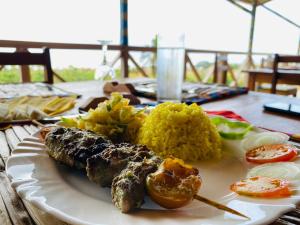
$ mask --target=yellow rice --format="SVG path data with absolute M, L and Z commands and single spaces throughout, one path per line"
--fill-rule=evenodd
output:
M 137 141 L 139 144 L 143 144 L 158 154 L 164 157 L 171 155 L 188 161 L 203 160 L 213 158 L 221 158 L 221 139 L 215 126 L 210 120 L 202 108 L 195 104 L 190 105 L 168 102 L 159 105 L 148 115 L 138 133 Z

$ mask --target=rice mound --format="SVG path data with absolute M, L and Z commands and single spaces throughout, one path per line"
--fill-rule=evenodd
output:
M 181 159 L 189 161 L 202 160 L 221 157 L 221 139 L 215 125 L 210 120 L 202 108 L 195 104 L 189 105 L 189 106 L 183 103 L 173 103 L 167 102 L 157 106 L 146 118 L 138 133 L 137 142 L 145 145 L 156 153 L 164 157 L 171 156 L 177 157 Z

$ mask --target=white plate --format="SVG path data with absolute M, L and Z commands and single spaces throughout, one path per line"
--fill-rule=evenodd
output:
M 145 203 L 141 209 L 131 214 L 123 214 L 111 203 L 110 189 L 106 188 L 102 188 L 89 181 L 83 173 L 75 171 L 57 163 L 46 154 L 45 147 L 36 137 L 25 138 L 12 153 L 12 156 L 8 159 L 6 170 L 13 186 L 22 199 L 29 201 L 30 203 L 63 221 L 76 225 L 89 225 L 93 224 L 114 225 L 130 225 L 134 224 L 153 225 L 174 225 L 178 224 L 183 225 L 209 225 L 267 224 L 278 218 L 282 214 L 295 208 L 295 204 L 300 201 L 300 186 L 295 187 L 295 194 L 289 198 L 271 200 L 250 198 L 236 195 L 229 190 L 229 184 L 246 177 L 247 168 L 239 161 L 232 157 L 227 156 L 220 162 L 207 162 L 198 164 L 203 181 L 203 185 L 199 194 L 220 202 L 241 212 L 250 217 L 251 221 L 216 209 L 202 203 L 194 201 L 186 207 L 176 210 L 166 210 L 159 207 L 147 198 Z

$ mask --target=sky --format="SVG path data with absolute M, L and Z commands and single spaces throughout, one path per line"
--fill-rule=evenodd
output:
M 153 38 L 156 34 L 167 36 L 185 35 L 185 46 L 189 48 L 217 50 L 247 51 L 251 16 L 225 0 L 129 0 L 129 44 L 141 46 L 150 45 Z M 111 44 L 119 44 L 120 32 L 119 0 L 0 0 L 1 7 L 0 11 L 1 31 L 0 39 L 9 40 L 60 42 L 85 43 L 97 43 L 98 39 L 111 40 Z M 256 21 L 254 45 L 253 50 L 259 52 L 296 54 L 300 35 L 300 30 L 275 16 L 262 8 L 258 8 Z M 56 50 L 51 52 L 53 67 L 61 67 L 71 65 L 83 67 L 96 67 L 99 62 L 100 53 L 96 51 L 66 51 Z M 278 11 L 300 25 L 300 0 L 274 0 L 266 5 Z M 110 54 L 111 59 L 114 54 Z

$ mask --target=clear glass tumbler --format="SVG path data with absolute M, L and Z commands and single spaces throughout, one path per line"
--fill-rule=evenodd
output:
M 157 59 L 157 98 L 158 102 L 164 102 L 168 101 L 175 102 L 181 102 L 182 98 L 182 87 L 184 76 L 185 51 L 184 44 L 184 36 L 174 41 L 168 41 L 158 36 Z

